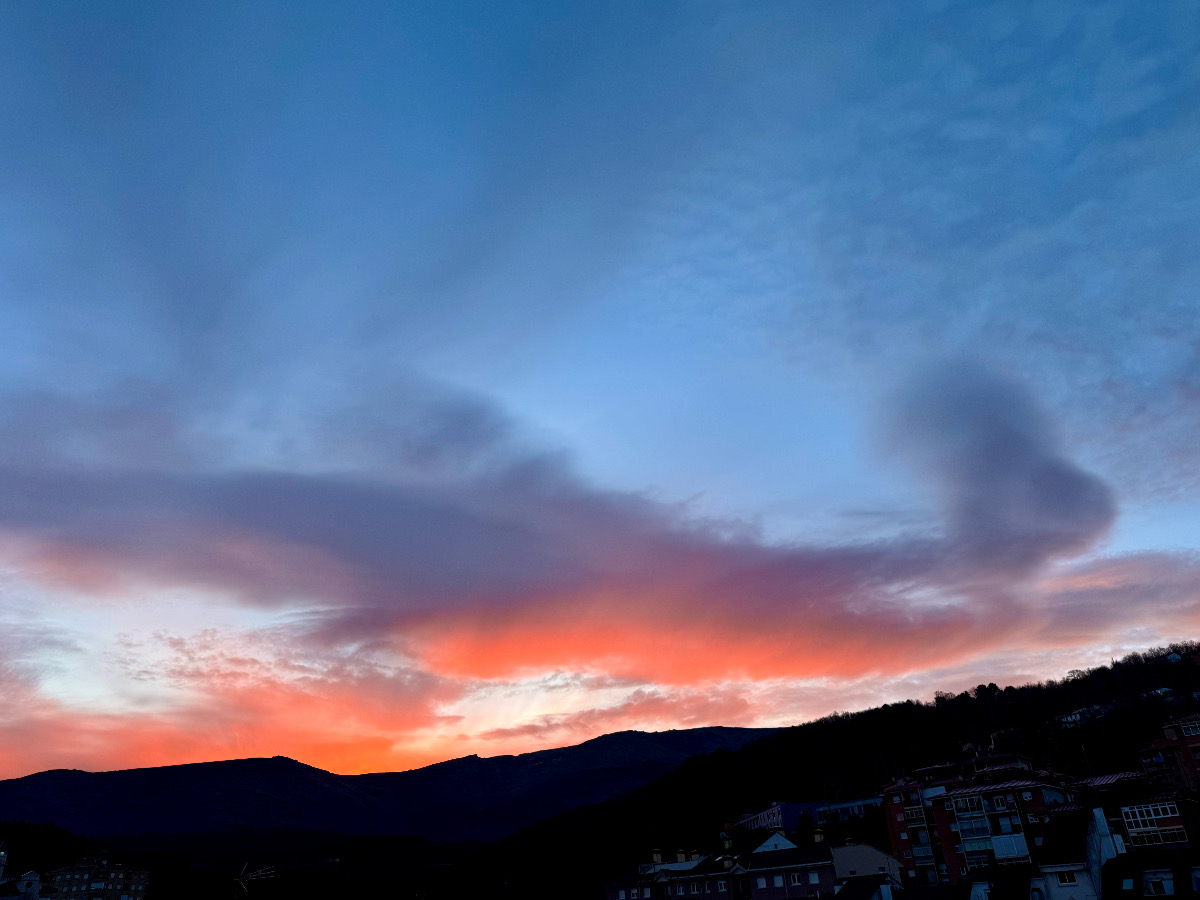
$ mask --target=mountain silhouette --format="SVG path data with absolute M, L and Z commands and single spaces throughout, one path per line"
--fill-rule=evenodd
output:
M 678 767 L 687 758 L 721 749 L 736 749 L 775 730 L 713 727 L 652 733 L 629 731 L 609 734 L 569 747 L 498 757 L 466 756 L 411 771 L 341 776 L 285 757 L 245 759 L 103 772 L 52 770 L 0 782 L 0 808 L 3 818 L 50 823 L 82 835 L 193 834 L 240 830 L 315 830 L 367 835 L 411 835 L 434 839 L 490 840 L 506 835 L 554 815 L 629 792 Z

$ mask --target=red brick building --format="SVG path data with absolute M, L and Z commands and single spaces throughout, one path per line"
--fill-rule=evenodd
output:
M 1163 728 L 1163 737 L 1156 740 L 1142 754 L 1143 768 L 1150 774 L 1166 774 L 1180 786 L 1191 791 L 1200 790 L 1200 714 L 1194 714 L 1167 723 Z
M 954 884 L 969 872 L 998 865 L 1030 863 L 1036 855 L 1048 816 L 1058 809 L 1066 809 L 1073 795 L 1060 779 L 1019 769 L 1010 769 L 1003 772 L 977 773 L 972 777 L 935 778 L 927 781 L 907 780 L 889 785 L 884 791 L 886 815 L 893 853 L 901 863 L 903 880 L 910 884 Z

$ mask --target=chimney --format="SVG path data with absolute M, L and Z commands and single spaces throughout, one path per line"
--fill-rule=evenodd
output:
M 813 839 L 815 843 L 820 843 L 824 841 L 824 832 L 820 829 L 816 829 L 813 835 Z
M 734 862 L 733 857 L 729 856 L 725 856 L 722 861 L 723 865 L 723 868 L 727 870 L 732 868 Z
M 690 854 L 690 860 L 695 861 L 700 859 L 700 852 L 693 850 Z
M 656 849 L 652 851 L 652 862 L 655 864 L 661 864 L 662 860 L 662 854 L 660 849 Z
M 687 861 L 687 854 L 682 850 L 678 850 L 676 854 L 676 862 L 681 863 Z

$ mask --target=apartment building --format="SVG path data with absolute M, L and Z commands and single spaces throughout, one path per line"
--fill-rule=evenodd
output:
M 991 778 L 946 778 L 924 783 L 909 780 L 890 785 L 884 792 L 892 850 L 902 866 L 902 879 L 909 884 L 954 884 L 967 873 L 997 865 L 1032 863 L 1043 838 L 1046 821 L 1053 812 L 1068 805 L 1073 796 L 1062 780 L 1045 774 L 999 780 L 1000 772 L 992 771 Z M 1002 774 L 1026 773 L 1022 770 L 1009 770 Z
M 1163 735 L 1142 752 L 1142 765 L 1146 774 L 1167 776 L 1179 787 L 1192 791 L 1200 791 L 1200 714 L 1194 714 L 1165 723 L 1163 727 Z

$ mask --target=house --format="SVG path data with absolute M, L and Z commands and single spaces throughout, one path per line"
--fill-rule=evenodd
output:
M 748 896 L 756 900 L 787 900 L 785 898 L 831 896 L 835 893 L 836 881 L 832 853 L 823 841 L 783 847 L 778 846 L 780 841 L 769 841 L 753 853 L 739 861 L 737 868 L 745 873 L 745 882 L 750 888 Z
M 1092 813 L 1086 809 L 1055 816 L 1047 825 L 1039 855 L 1038 874 L 1031 882 L 1031 897 L 1035 900 L 1099 900 L 1099 883 L 1093 877 L 1088 864 L 1089 828 L 1095 825 Z M 1105 821 L 1102 814 L 1099 821 Z
M 728 838 L 723 838 L 719 849 L 706 855 L 696 854 L 670 862 L 657 861 L 639 866 L 638 872 L 612 882 L 605 887 L 605 900 L 761 900 L 789 900 L 797 898 L 834 896 L 836 885 L 832 853 L 823 841 L 808 842 L 798 845 L 779 832 L 757 842 L 748 852 L 737 852 Z
M 835 878 L 840 885 L 851 879 L 867 876 L 884 875 L 898 883 L 901 879 L 901 868 L 899 862 L 893 857 L 869 845 L 849 842 L 843 845 L 831 847 L 835 873 Z
M 885 874 L 875 874 L 873 875 L 860 875 L 847 879 L 840 887 L 836 896 L 840 900 L 893 900 L 899 890 L 899 882 Z
M 18 878 L 0 882 L 0 898 L 16 900 L 40 900 L 42 886 L 38 872 L 28 871 Z
M 143 900 L 149 878 L 149 870 L 126 866 L 107 859 L 82 859 L 74 865 L 53 870 L 47 876 L 43 897 L 55 900 Z
M 1124 900 L 1131 898 L 1166 896 L 1200 897 L 1200 858 L 1189 848 L 1170 849 L 1159 847 L 1139 853 L 1128 853 L 1116 857 L 1104 865 L 1102 875 L 1101 896 L 1106 900 Z
M 15 900 L 40 900 L 42 885 L 38 872 L 29 871 L 17 878 L 6 877 L 5 872 L 8 861 L 8 851 L 6 841 L 0 840 L 0 898 L 15 898 Z

